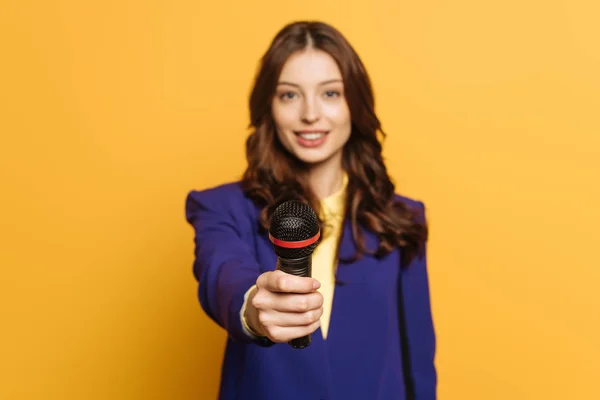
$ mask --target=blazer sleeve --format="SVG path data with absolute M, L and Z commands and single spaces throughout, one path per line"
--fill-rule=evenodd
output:
M 242 238 L 238 222 L 234 216 L 234 212 L 240 212 L 240 205 L 226 204 L 231 202 L 231 195 L 214 190 L 191 191 L 186 198 L 186 219 L 193 226 L 195 233 L 195 259 L 193 265 L 194 274 L 198 284 L 198 297 L 202 308 L 211 319 L 226 330 L 230 338 L 235 342 L 254 343 L 264 346 L 273 345 L 268 339 L 249 335 L 245 332 L 240 314 L 246 292 L 253 285 L 260 274 L 259 265 L 249 246 Z
M 401 274 L 401 301 L 404 311 L 404 325 L 405 341 L 404 354 L 408 353 L 405 362 L 410 375 L 409 384 L 409 399 L 422 400 L 436 400 L 437 374 L 435 364 L 436 340 L 431 308 L 429 280 L 428 276 L 427 255 L 426 251 L 414 259 L 411 263 Z M 426 221 L 424 204 L 417 201 L 422 223 Z

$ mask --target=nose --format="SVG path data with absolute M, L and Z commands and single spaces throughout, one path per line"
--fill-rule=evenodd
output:
M 320 118 L 320 114 L 321 114 L 319 105 L 316 99 L 310 98 L 309 99 L 308 95 L 303 104 L 302 117 L 303 122 L 308 123 L 312 123 L 316 122 Z

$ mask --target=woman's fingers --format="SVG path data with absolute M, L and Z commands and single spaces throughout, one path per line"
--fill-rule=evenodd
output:
M 323 304 L 323 297 L 321 293 L 317 292 L 306 294 L 285 294 L 268 292 L 259 288 L 256 294 L 252 300 L 254 307 L 260 310 L 274 310 L 280 312 L 300 313 L 315 310 L 321 308 Z
M 317 321 L 307 326 L 286 327 L 278 326 L 270 326 L 265 328 L 269 338 L 274 342 L 279 343 L 287 342 L 290 340 L 305 336 L 311 334 L 320 326 L 320 322 Z
M 256 319 L 256 323 L 261 327 L 260 332 L 264 332 L 273 342 L 284 342 L 313 333 L 320 325 L 320 318 L 323 312 L 323 296 L 317 290 L 320 286 L 319 282 L 312 278 L 294 276 L 277 270 L 264 273 L 256 280 L 256 288 L 251 299 L 251 307 Z
M 270 326 L 289 327 L 299 327 L 308 326 L 318 321 L 323 313 L 323 309 L 321 306 L 320 308 L 302 313 L 293 313 L 273 311 L 259 313 L 258 318 L 262 326 L 266 328 Z
M 275 270 L 262 274 L 258 279 L 256 283 L 259 288 L 262 288 L 274 293 L 310 293 L 316 290 L 320 285 L 316 279 L 308 277 L 300 277 L 285 273 L 283 271 Z

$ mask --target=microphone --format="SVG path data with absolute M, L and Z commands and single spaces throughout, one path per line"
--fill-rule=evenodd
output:
M 320 235 L 320 228 L 316 214 L 310 206 L 295 200 L 291 200 L 282 203 L 274 210 L 269 230 L 269 238 L 278 257 L 277 269 L 292 275 L 304 277 L 311 277 L 312 269 L 312 254 L 317 246 Z M 310 345 L 311 341 L 311 334 L 288 341 L 289 345 L 294 348 L 301 349 Z

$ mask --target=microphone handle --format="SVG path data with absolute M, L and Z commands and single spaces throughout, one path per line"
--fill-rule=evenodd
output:
M 312 273 L 312 255 L 311 255 L 297 259 L 290 259 L 278 257 L 276 268 L 286 273 L 297 276 L 304 277 L 311 277 Z M 311 334 L 305 336 L 293 339 L 287 342 L 292 348 L 301 349 L 308 347 L 311 342 Z

